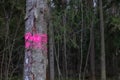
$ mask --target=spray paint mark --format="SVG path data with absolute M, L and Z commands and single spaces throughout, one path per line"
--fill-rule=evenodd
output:
M 47 34 L 41 34 L 35 33 L 37 34 L 32 34 L 29 32 L 25 34 L 25 48 L 29 49 L 30 48 L 36 48 L 34 49 L 39 48 L 44 49 L 44 44 L 47 44 Z

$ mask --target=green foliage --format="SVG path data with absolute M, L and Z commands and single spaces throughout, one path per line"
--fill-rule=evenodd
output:
M 114 25 L 113 30 L 114 32 L 116 29 L 120 30 L 120 17 L 112 17 L 112 19 L 111 24 Z

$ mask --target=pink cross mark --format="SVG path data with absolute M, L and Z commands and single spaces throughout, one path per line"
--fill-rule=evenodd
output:
M 25 34 L 25 48 L 30 48 L 31 47 L 35 48 L 39 48 L 43 49 L 44 48 L 43 44 L 47 44 L 47 34 L 39 34 L 37 33 L 32 35 L 29 31 L 28 33 Z

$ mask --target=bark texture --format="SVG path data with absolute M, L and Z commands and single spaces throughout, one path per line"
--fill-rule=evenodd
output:
M 26 7 L 25 28 L 25 54 L 24 71 L 24 80 L 46 80 L 46 68 L 48 63 L 47 58 L 47 22 L 46 22 L 47 11 L 48 7 L 47 6 L 47 1 L 45 0 L 26 0 Z
M 49 30 L 48 28 L 49 34 L 49 65 L 50 71 L 49 69 L 50 73 L 50 80 L 54 80 L 54 32 L 52 31 L 54 31 L 51 19 L 51 14 L 50 16 L 51 10 L 51 8 L 49 8 Z M 50 7 L 50 6 L 49 5 L 49 7 Z

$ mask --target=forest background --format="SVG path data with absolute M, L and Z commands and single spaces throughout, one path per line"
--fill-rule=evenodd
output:
M 54 51 L 53 49 L 54 57 L 54 63 L 55 76 L 54 74 L 55 80 L 85 80 L 83 79 L 91 80 L 89 79 L 96 80 L 100 80 L 100 78 L 102 74 L 106 75 L 107 80 L 120 80 L 120 26 L 120 0 L 103 0 L 102 5 L 100 5 L 100 0 L 56 0 L 50 1 L 48 0 L 48 4 L 51 11 L 50 12 L 50 22 L 51 26 L 52 26 L 50 30 L 54 33 L 48 37 L 53 37 L 53 41 Z M 24 50 L 25 50 L 24 46 L 25 20 L 25 9 L 26 1 L 24 0 L 0 0 L 0 80 L 20 80 L 23 78 Z M 100 26 L 104 27 L 104 39 L 101 35 L 102 31 Z M 101 50 L 105 50 L 105 54 L 101 54 Z M 105 47 L 101 47 L 104 46 L 101 44 L 103 39 Z M 107 71 L 103 74 L 102 71 Z M 50 53 L 49 51 L 48 54 Z

